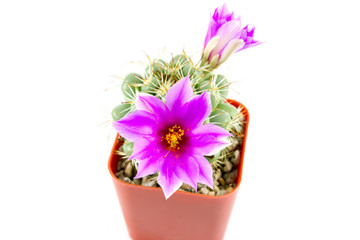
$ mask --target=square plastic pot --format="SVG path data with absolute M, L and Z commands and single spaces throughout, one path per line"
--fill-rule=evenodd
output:
M 241 106 L 245 115 L 246 123 L 244 130 L 244 138 L 243 143 L 240 149 L 240 161 L 236 183 L 236 187 L 231 192 L 221 196 L 211 196 L 180 191 L 175 192 L 167 201 L 165 198 L 161 188 L 137 185 L 126 183 L 118 179 L 115 175 L 118 163 L 122 158 L 113 152 L 121 146 L 122 142 L 118 140 L 119 136 L 116 137 L 111 153 L 108 164 L 108 168 L 111 175 L 127 226 L 129 234 L 133 240 L 219 240 L 223 239 L 231 212 L 233 207 L 241 180 L 247 133 L 249 121 L 249 115 L 247 109 L 241 104 L 234 100 L 228 99 L 227 101 L 236 107 Z

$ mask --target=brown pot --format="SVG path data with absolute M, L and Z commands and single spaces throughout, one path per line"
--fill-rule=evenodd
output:
M 219 240 L 223 239 L 227 225 L 233 206 L 241 180 L 246 139 L 249 120 L 249 115 L 247 109 L 237 101 L 229 99 L 227 101 L 236 107 L 240 106 L 244 107 L 244 112 L 246 121 L 243 144 L 240 150 L 240 162 L 236 186 L 233 191 L 221 196 L 210 196 L 199 194 L 180 191 L 175 192 L 167 201 L 165 198 L 161 188 L 129 184 L 119 180 L 115 175 L 117 169 L 118 161 L 121 161 L 121 157 L 113 152 L 121 146 L 122 142 L 116 137 L 108 164 L 108 168 L 113 180 L 128 230 L 130 235 L 133 240 Z

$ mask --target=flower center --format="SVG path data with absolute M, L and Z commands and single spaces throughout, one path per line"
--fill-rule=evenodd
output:
M 179 125 L 178 127 L 175 123 L 175 125 L 168 129 L 168 133 L 165 136 L 165 138 L 167 142 L 170 147 L 170 148 L 174 149 L 178 149 L 179 151 L 180 147 L 179 145 L 182 138 L 182 137 L 184 134 L 184 129 L 183 131 Z

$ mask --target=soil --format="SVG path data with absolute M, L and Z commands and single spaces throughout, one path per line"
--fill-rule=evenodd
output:
M 232 191 L 236 185 L 236 181 L 238 174 L 238 170 L 240 162 L 240 149 L 242 143 L 241 139 L 237 139 L 229 148 L 228 146 L 228 152 L 223 159 L 216 161 L 212 163 L 213 171 L 214 188 L 212 189 L 206 185 L 198 183 L 197 188 L 197 194 L 202 194 L 212 196 L 220 196 Z M 157 178 L 157 174 L 147 176 L 143 178 L 134 179 L 137 173 L 135 161 L 127 160 L 119 161 L 117 170 L 116 177 L 121 180 L 128 183 L 146 186 L 155 187 L 160 187 L 156 180 Z M 183 191 L 195 193 L 195 189 L 189 185 L 183 184 L 178 191 Z

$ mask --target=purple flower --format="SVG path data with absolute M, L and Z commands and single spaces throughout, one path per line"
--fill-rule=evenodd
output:
M 114 127 L 119 133 L 119 134 L 130 141 L 134 142 L 133 152 L 130 158 L 138 160 L 138 171 L 135 178 L 141 178 L 154 173 L 159 172 L 157 181 L 162 188 L 166 198 L 168 198 L 184 183 L 191 185 L 196 191 L 198 182 L 213 187 L 212 168 L 208 161 L 203 155 L 213 155 L 230 144 L 225 138 L 232 135 L 224 129 L 212 124 L 201 125 L 211 112 L 211 104 L 210 95 L 207 91 L 200 95 L 193 96 L 193 92 L 190 83 L 189 76 L 179 81 L 169 89 L 164 104 L 160 99 L 148 94 L 140 94 L 136 101 L 136 110 L 120 120 L 112 123 Z
M 243 28 L 242 29 L 241 24 L 240 17 L 234 17 L 234 12 L 230 13 L 227 8 L 225 3 L 220 9 L 216 8 L 214 13 L 210 20 L 209 26 L 205 40 L 202 61 L 203 65 L 206 61 L 212 67 L 216 67 L 223 63 L 232 53 L 240 51 L 245 49 L 251 47 L 261 44 L 261 42 L 256 41 L 253 37 L 255 28 L 248 30 L 248 25 Z

